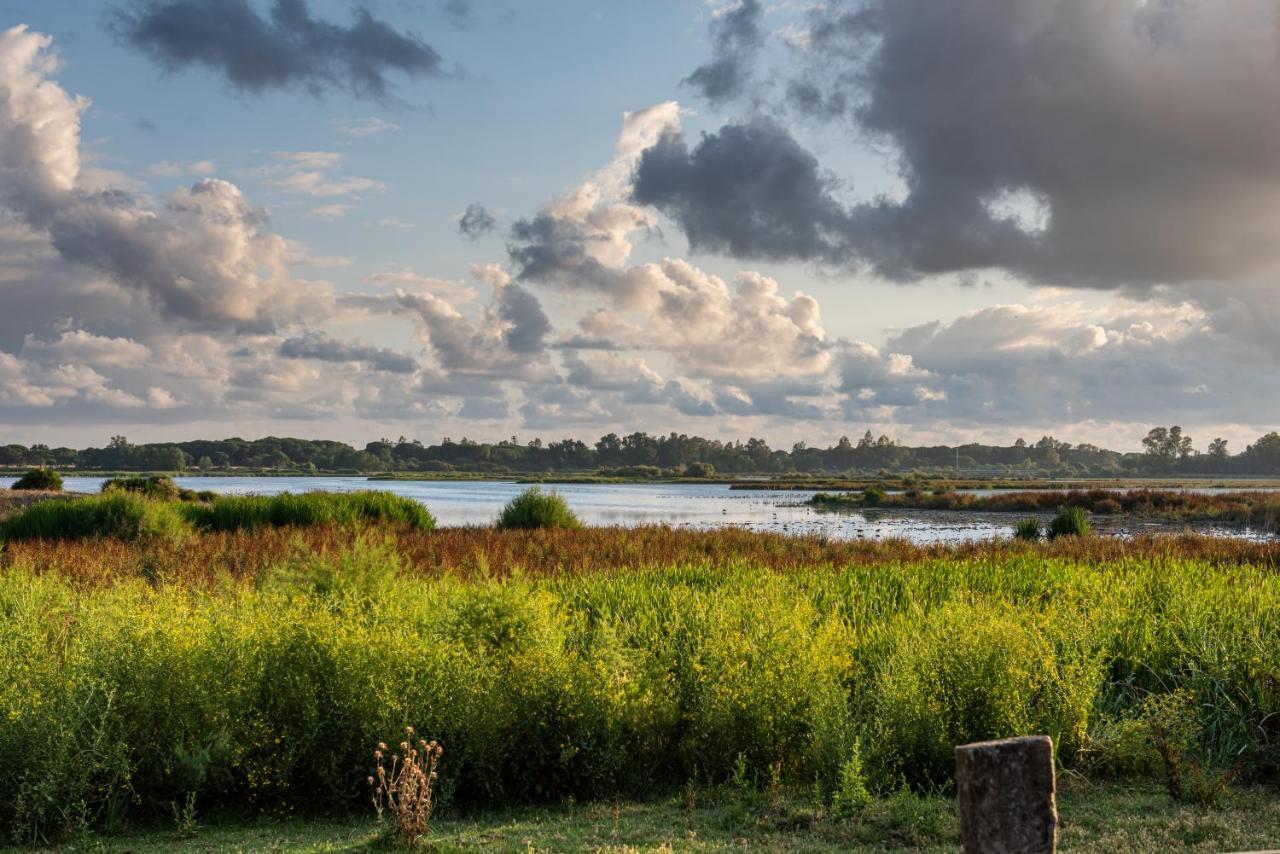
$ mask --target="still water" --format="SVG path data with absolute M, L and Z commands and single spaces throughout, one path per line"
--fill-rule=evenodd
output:
M 665 524 L 701 528 L 733 526 L 754 530 L 796 534 L 815 534 L 842 539 L 873 539 L 902 538 L 921 544 L 971 541 L 1010 536 L 1018 514 L 882 511 L 863 513 L 822 513 L 804 505 L 813 491 L 733 490 L 722 484 L 567 484 L 553 486 L 587 525 Z M 273 494 L 292 492 L 379 489 L 410 497 L 427 505 L 442 526 L 491 524 L 504 504 L 528 486 L 508 481 L 371 481 L 361 477 L 194 477 L 176 477 L 179 486 L 228 494 Z M 63 480 L 67 491 L 99 492 L 103 477 L 68 477 Z M 1254 538 L 1265 536 L 1257 531 L 1200 527 L 1199 532 Z M 1129 527 L 1104 531 L 1122 535 L 1169 528 L 1129 523 Z M 0 487 L 7 487 L 15 478 L 0 478 Z

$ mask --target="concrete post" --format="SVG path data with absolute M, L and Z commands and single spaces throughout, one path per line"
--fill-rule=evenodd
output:
M 963 745 L 956 748 L 956 781 L 963 847 L 966 854 L 1053 854 L 1056 848 L 1057 817 L 1052 742 L 1048 736 L 1029 736 Z

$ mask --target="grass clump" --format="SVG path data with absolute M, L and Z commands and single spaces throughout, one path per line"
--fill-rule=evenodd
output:
M 180 489 L 169 476 L 129 476 L 112 478 L 105 481 L 101 488 L 102 493 L 125 492 L 144 496 L 150 498 L 165 500 L 174 500 L 180 498 Z
M 40 502 L 0 522 L 0 538 L 7 542 L 26 540 L 69 540 L 110 537 L 128 541 L 145 540 L 180 540 L 190 532 L 188 524 L 172 504 L 148 499 L 134 494 L 117 493 L 76 499 Z
M 1039 520 L 1035 517 L 1027 517 L 1014 525 L 1013 534 L 1016 539 L 1028 541 L 1037 541 L 1042 538 L 1043 528 Z
M 1071 506 L 1063 508 L 1054 518 L 1049 525 L 1048 532 L 1049 538 L 1054 539 L 1064 536 L 1088 536 L 1092 530 L 1089 514 L 1084 508 Z
M 16 490 L 62 491 L 63 483 L 61 476 L 57 471 L 47 468 L 37 468 L 29 471 L 17 480 L 10 488 Z
M 543 493 L 539 487 L 535 486 L 523 492 L 508 503 L 500 513 L 496 524 L 499 529 L 531 529 L 550 528 L 573 529 L 581 527 L 581 523 L 562 496 L 555 492 Z
M 346 493 L 313 492 L 300 494 L 286 493 L 274 496 L 220 496 L 210 502 L 185 504 L 182 508 L 187 520 L 204 531 L 225 532 L 287 526 L 306 527 L 330 525 L 348 526 L 361 523 L 400 526 L 421 531 L 434 530 L 435 520 L 425 506 L 409 498 L 382 491 L 369 490 Z

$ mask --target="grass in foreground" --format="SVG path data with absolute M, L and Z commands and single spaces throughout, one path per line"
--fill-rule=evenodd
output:
M 434 850 L 549 851 L 867 851 L 904 850 L 950 852 L 957 849 L 959 828 L 951 798 L 902 796 L 876 801 L 855 817 L 839 818 L 795 795 L 781 797 L 708 790 L 646 802 L 610 801 L 552 808 L 531 808 L 466 817 L 443 817 L 434 822 L 430 842 Z M 1272 791 L 1250 788 L 1235 793 L 1219 810 L 1207 811 L 1172 803 L 1162 790 L 1150 786 L 1090 785 L 1067 780 L 1059 791 L 1059 850 L 1086 852 L 1134 852 L 1254 850 L 1272 845 L 1280 836 L 1280 800 Z M 172 829 L 90 837 L 64 849 L 143 853 L 176 851 L 353 852 L 389 850 L 376 823 L 371 820 L 296 820 L 240 823 L 215 822 L 182 832 Z
M 1181 753 L 1218 768 L 1248 756 L 1250 773 L 1275 782 L 1280 718 L 1280 576 L 1246 556 L 1275 553 L 1192 539 L 1106 546 L 1006 545 L 981 549 L 864 551 L 861 560 L 783 563 L 831 547 L 821 541 L 680 535 L 667 529 L 468 533 L 470 546 L 519 547 L 534 557 L 558 546 L 622 551 L 655 542 L 686 556 L 682 564 L 619 566 L 541 573 L 478 566 L 454 573 L 414 554 L 450 532 L 352 535 L 349 528 L 291 533 L 194 535 L 188 545 L 163 552 L 137 543 L 7 544 L 0 576 L 0 829 L 20 840 L 58 840 L 71 828 L 163 820 L 190 798 L 201 815 L 361 810 L 368 802 L 371 747 L 413 725 L 422 737 L 442 742 L 441 803 L 462 811 L 516 804 L 658 797 L 696 780 L 703 784 L 804 790 L 811 804 L 855 803 L 862 792 L 947 791 L 956 743 L 1035 732 L 1051 734 L 1069 772 L 1098 780 L 1159 779 L 1151 716 L 1176 737 Z M 252 562 L 238 551 L 260 538 L 281 552 L 258 551 Z M 715 556 L 714 547 L 736 542 L 742 553 Z

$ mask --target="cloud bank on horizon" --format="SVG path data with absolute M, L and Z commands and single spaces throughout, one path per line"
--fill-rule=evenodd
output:
M 672 96 L 688 94 L 716 111 L 717 126 L 693 136 L 689 112 L 672 99 L 625 112 L 613 152 L 566 190 L 514 215 L 473 201 L 443 228 L 476 254 L 500 237 L 505 258 L 477 257 L 465 282 L 408 269 L 342 282 L 342 264 L 275 230 L 269 211 L 211 163 L 176 150 L 150 173 L 194 183 L 157 197 L 127 174 L 92 167 L 80 126 L 93 94 L 72 94 L 59 82 L 60 58 L 51 38 L 19 23 L 0 34 L 0 426 L 31 435 L 54 425 L 99 440 L 91 425 L 168 425 L 169 433 L 225 433 L 211 422 L 306 434 L 337 423 L 355 440 L 378 432 L 593 435 L 617 429 L 822 438 L 872 428 L 906 437 L 1002 437 L 1024 432 L 1135 437 L 1156 422 L 1203 425 L 1239 441 L 1280 423 L 1280 146 L 1280 9 L 1263 0 L 1221 4 L 1086 0 L 984 0 L 942 7 L 924 0 L 847 0 L 814 7 L 785 30 L 772 26 L 770 4 L 742 0 L 712 10 L 708 60 L 672 73 Z M 203 66 L 239 93 L 340 91 L 381 104 L 400 96 L 389 78 L 443 77 L 443 56 L 420 37 L 360 10 L 348 25 L 327 21 L 302 0 L 275 0 L 261 10 L 247 1 L 147 0 L 110 11 L 109 30 L 167 72 Z M 341 152 L 275 150 L 255 176 L 285 198 L 327 198 L 307 215 L 339 221 L 363 194 L 395 194 L 395 186 L 346 173 Z M 787 270 L 817 275 L 827 291 L 892 280 L 921 313 L 916 322 L 873 342 L 847 336 L 817 290 L 786 286 Z M 861 200 L 803 137 L 808 127 L 890 152 L 902 191 Z M 1028 298 L 941 318 L 930 314 L 929 293 L 993 270 L 1025 282 Z M 352 140 L 399 129 L 375 116 L 338 131 Z M 371 340 L 351 330 L 403 329 L 404 345 Z M 678 235 L 690 251 L 655 257 Z M 724 276 L 718 258 L 747 265 Z

